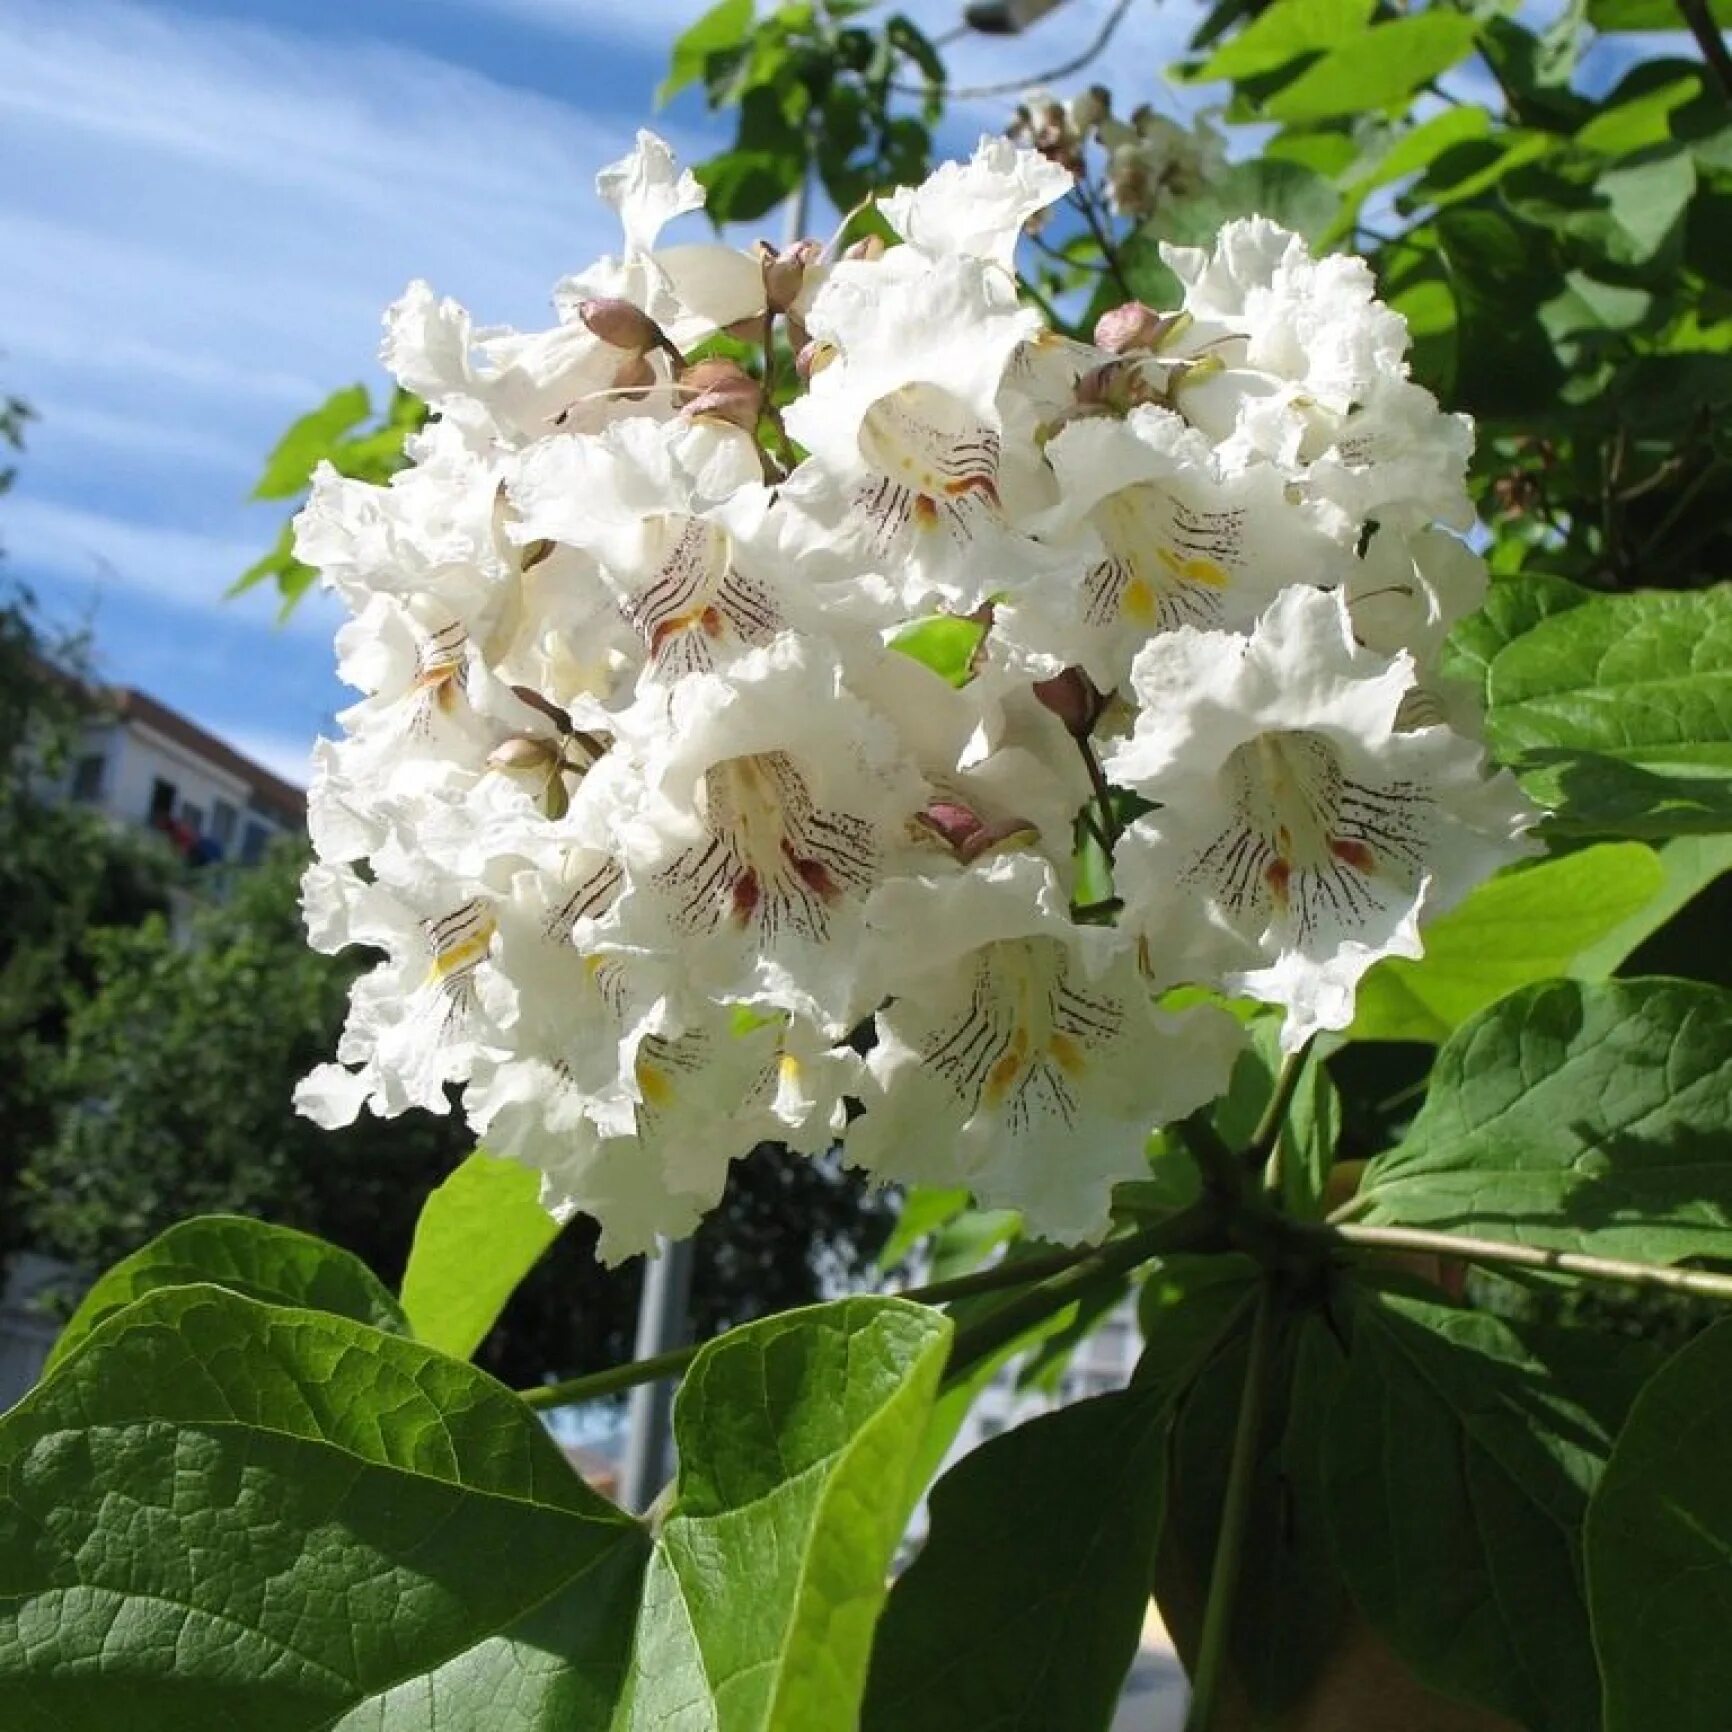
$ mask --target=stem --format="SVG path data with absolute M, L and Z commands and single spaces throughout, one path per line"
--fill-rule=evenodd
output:
M 938 1305 L 989 1292 L 1030 1285 L 1099 1257 L 1103 1251 L 1127 1242 L 1120 1240 L 1107 1247 L 1085 1247 L 995 1264 L 989 1268 L 890 1295 L 918 1303 Z M 632 1361 L 597 1372 L 518 1392 L 527 1405 L 539 1409 L 575 1404 L 622 1392 L 638 1385 L 683 1372 L 707 1343 L 698 1341 L 660 1355 Z
M 1273 1093 L 1256 1126 L 1246 1152 L 1246 1162 L 1254 1168 L 1265 1167 L 1264 1189 L 1272 1193 L 1280 1189 L 1280 1136 L 1310 1054 L 1310 1040 L 1297 1051 L 1285 1055 L 1277 1076 Z
M 945 1375 L 948 1383 L 1040 1321 L 1077 1299 L 1091 1285 L 1102 1278 L 1124 1273 L 1157 1256 L 1201 1245 L 1217 1220 L 1214 1208 L 1206 1203 L 1193 1206 L 1137 1232 L 1113 1240 L 1081 1256 L 1067 1268 L 1027 1290 L 956 1334 Z
M 1090 738 L 1083 734 L 1074 734 L 1078 750 L 1085 766 L 1099 812 L 1095 829 L 1110 858 L 1121 832 L 1113 811 L 1111 786 L 1095 752 Z
M 1529 1268 L 1601 1281 L 1658 1288 L 1732 1303 L 1732 1275 L 1660 1264 L 1600 1257 L 1413 1228 L 1342 1224 L 1296 1224 L 1290 1229 L 1295 1233 L 1369 1251 L 1406 1250 L 1453 1257 L 1471 1263 Z
M 1101 250 L 1108 272 L 1127 301 L 1136 300 L 1136 295 L 1123 268 L 1111 230 L 1110 218 L 1103 215 L 1096 204 L 1087 179 L 1078 179 L 1071 195 L 1071 202 L 1083 216 L 1086 225 Z
M 1732 56 L 1714 20 L 1707 0 L 1676 0 L 1676 4 L 1715 78 L 1726 101 L 1732 104 Z
M 1185 1732 L 1209 1732 L 1219 1707 L 1237 1587 L 1244 1551 L 1271 1354 L 1273 1309 L 1266 1288 L 1259 1299 L 1252 1329 L 1222 1511 Z
M 1202 1173 L 1205 1190 L 1222 1202 L 1230 1205 L 1241 1197 L 1244 1187 L 1244 1175 L 1239 1156 L 1235 1155 L 1215 1129 L 1209 1115 L 1209 1108 L 1204 1108 L 1172 1127 Z
M 521 1398 L 530 1408 L 543 1409 L 596 1399 L 627 1390 L 643 1383 L 682 1372 L 696 1355 L 700 1344 L 690 1344 L 658 1355 L 631 1361 L 589 1375 L 518 1392 Z

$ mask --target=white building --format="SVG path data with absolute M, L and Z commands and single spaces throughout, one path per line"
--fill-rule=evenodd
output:
M 157 700 L 133 688 L 111 688 L 100 694 L 100 713 L 91 718 L 61 784 L 67 798 L 93 806 L 117 821 L 147 826 L 164 834 L 193 864 L 256 863 L 276 836 L 304 831 L 305 793 Z

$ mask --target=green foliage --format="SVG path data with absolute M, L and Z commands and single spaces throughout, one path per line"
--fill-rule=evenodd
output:
M 427 407 L 411 393 L 395 387 L 385 408 L 375 416 L 367 389 L 357 383 L 339 390 L 288 427 L 269 457 L 251 497 L 258 500 L 295 500 L 305 493 L 319 464 L 328 462 L 340 475 L 380 485 L 405 464 L 404 443 L 425 421 Z M 313 583 L 317 574 L 294 556 L 293 522 L 284 522 L 272 547 L 231 584 L 228 594 L 234 597 L 268 580 L 276 585 L 282 601 L 281 614 L 285 619 Z
M 1353 1308 L 1347 1368 L 1329 1418 L 1326 1454 L 1330 1525 L 1341 1569 L 1361 1609 L 1419 1676 L 1443 1691 L 1501 1711 L 1535 1732 L 1571 1732 L 1598 1724 L 1599 1686 L 1581 1584 L 1580 1527 L 1632 1388 L 1630 1356 L 1605 1350 L 1585 1392 L 1547 1363 L 1545 1341 L 1495 1320 L 1424 1300 L 1385 1294 L 1362 1296 Z
M 862 1724 L 866 1732 L 950 1732 L 961 1726 L 1033 1732 L 1089 1732 L 1108 1721 L 1139 1638 L 1163 1510 L 1168 1390 L 1108 1394 L 1026 1423 L 975 1450 L 938 1484 L 932 1498 L 933 1538 L 897 1586 L 886 1611 Z
M 1710 1732 L 1724 1720 L 1732 1662 L 1722 1635 L 1732 1611 L 1732 1481 L 1727 1476 L 1725 1439 L 1732 1430 L 1732 1321 L 1724 1321 L 1686 1347 L 1640 1392 L 1594 1495 L 1586 1520 L 1587 1591 L 1605 1684 L 1605 1732 L 1641 1732 L 1661 1724 L 1671 1732 Z
M 678 39 L 661 100 L 700 82 L 710 108 L 737 107 L 740 115 L 733 145 L 695 169 L 708 194 L 706 208 L 716 225 L 757 219 L 815 182 L 839 210 L 849 211 L 875 189 L 918 180 L 927 172 L 945 70 L 932 44 L 906 15 L 892 13 L 877 30 L 855 20 L 860 9 L 839 0 L 793 0 L 754 20 L 751 5 L 722 0 Z M 913 113 L 898 111 L 898 94 L 909 89 L 924 91 Z
M 714 1732 L 849 1732 L 857 1725 L 873 1628 L 886 1591 L 886 1571 L 917 1491 L 911 1476 L 948 1347 L 949 1325 L 933 1313 L 896 1300 L 854 1299 L 757 1323 L 713 1344 L 694 1364 L 675 1406 L 675 1437 L 682 1467 L 646 1578 L 623 1728 L 648 1732 L 671 1725 L 697 1703 Z
M 1732 593 L 1725 586 L 1685 595 L 1654 592 L 1592 598 L 1539 621 L 1498 650 L 1486 671 L 1487 731 L 1495 750 L 1524 773 L 1524 781 L 1573 830 L 1651 835 L 1732 827 Z
M 854 1724 L 886 1568 L 911 1500 L 903 1491 L 947 1348 L 948 1326 L 934 1314 L 895 1300 L 848 1300 L 741 1329 L 698 1356 L 676 1409 L 682 1468 L 666 1516 L 653 1536 L 582 1485 L 527 1408 L 484 1375 L 426 1346 L 338 1316 L 196 1285 L 151 1291 L 99 1324 L 40 1390 L 0 1423 L 0 1525 L 7 1537 L 0 1614 L 0 1710 L 18 1727 L 124 1722 L 150 1732 L 198 1724 L 293 1729 L 438 1724 L 500 1732 L 664 1727 L 699 1705 L 714 1732 L 840 1732 Z M 136 1511 L 149 1509 L 150 1555 L 132 1561 Z
M 1404 1143 L 1370 1163 L 1360 1194 L 1366 1221 L 1443 1228 L 1531 1245 L 1664 1262 L 1690 1256 L 1732 1256 L 1732 993 L 1685 981 L 1641 980 L 1590 985 L 1561 981 L 1523 989 L 1462 1026 L 1442 1048 L 1424 1106 Z
M 153 1292 L 109 1320 L 0 1426 L 6 1564 L 0 1612 L 0 1719 L 24 1729 L 123 1723 L 142 1732 L 184 1732 L 188 1726 L 244 1725 L 265 1732 L 415 1724 L 417 1713 L 462 1727 L 601 1727 L 624 1666 L 646 1537 L 574 1476 L 533 1415 L 489 1378 L 414 1342 L 323 1312 L 268 1306 L 209 1286 Z
M 149 1293 L 164 1288 L 207 1283 L 261 1302 L 324 1311 L 391 1332 L 408 1333 L 407 1319 L 397 1302 L 360 1259 L 312 1235 L 235 1216 L 203 1216 L 180 1222 L 105 1272 L 89 1289 L 60 1334 L 47 1366 L 50 1371 L 107 1319 Z
M 1466 1020 L 1518 988 L 1566 974 L 1592 979 L 1612 972 L 1644 933 L 1638 916 L 1660 895 L 1666 876 L 1658 854 L 1639 843 L 1603 843 L 1495 877 L 1476 889 L 1462 904 L 1427 926 L 1423 959 L 1385 958 L 1361 982 L 1350 1036 L 1355 1039 L 1441 1041 Z M 1622 934 L 1622 948 L 1609 944 L 1612 934 Z
M 539 1175 L 524 1165 L 475 1152 L 430 1194 L 417 1220 L 401 1287 L 403 1308 L 415 1337 L 460 1358 L 469 1358 L 487 1336 L 515 1289 L 558 1237 L 559 1225 L 539 1203 Z

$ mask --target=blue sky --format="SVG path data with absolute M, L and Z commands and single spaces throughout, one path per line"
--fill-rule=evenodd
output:
M 546 325 L 550 285 L 616 243 L 610 216 L 593 201 L 593 177 L 651 119 L 689 159 L 716 148 L 730 128 L 690 97 L 652 118 L 651 100 L 672 40 L 706 0 L 0 0 L 0 388 L 24 395 L 39 412 L 17 490 L 0 503 L 0 545 L 57 620 L 90 627 L 103 674 L 151 691 L 284 772 L 301 777 L 310 742 L 347 698 L 332 671 L 333 604 L 317 597 L 280 630 L 268 595 L 223 601 L 222 590 L 275 535 L 277 509 L 245 501 L 264 455 L 288 421 L 349 380 L 383 383 L 375 359 L 381 310 L 417 275 L 469 304 L 480 322 Z M 958 84 L 1023 78 L 1066 58 L 1097 31 L 1110 0 L 1071 0 L 1019 40 L 964 38 L 948 54 Z M 1124 107 L 1143 97 L 1179 105 L 1157 82 L 1199 14 L 1196 0 L 1137 0 L 1100 67 Z M 1008 115 L 1009 98 L 954 108 L 945 143 L 956 152 Z M 903 0 L 903 8 L 934 35 L 956 23 L 963 0 Z
M 278 630 L 268 596 L 222 601 L 222 589 L 273 537 L 276 510 L 245 501 L 263 456 L 287 421 L 348 380 L 382 383 L 375 359 L 381 310 L 416 275 L 468 303 L 482 322 L 546 325 L 553 281 L 615 245 L 610 218 L 592 199 L 594 170 L 623 153 L 650 110 L 671 39 L 703 6 L 694 0 L 0 0 L 0 388 L 24 395 L 38 411 L 17 489 L 0 504 L 7 571 L 31 584 L 55 620 L 89 626 L 104 675 L 151 691 L 284 772 L 299 774 L 312 740 L 347 698 L 332 671 L 333 605 L 320 597 Z M 958 80 L 1022 76 L 1064 56 L 1103 17 L 1107 0 L 1075 0 L 1021 40 L 960 43 L 951 63 Z M 1138 0 L 1118 48 L 1150 72 L 1173 57 L 1190 8 Z M 691 99 L 653 120 L 687 156 L 707 154 L 728 130 Z M 936 33 L 958 18 L 961 0 L 917 0 L 904 8 Z M 1006 114 L 996 102 L 956 117 L 955 144 Z

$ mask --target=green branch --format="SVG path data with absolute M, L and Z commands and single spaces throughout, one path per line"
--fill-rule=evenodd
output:
M 1679 1267 L 1566 1252 L 1423 1229 L 1338 1223 L 1334 1224 L 1296 1224 L 1290 1230 L 1306 1238 L 1367 1252 L 1408 1251 L 1452 1257 L 1473 1264 L 1527 1268 L 1605 1282 L 1653 1287 L 1732 1303 L 1732 1275 Z
M 1093 1247 L 1081 1247 L 1001 1262 L 988 1268 L 891 1295 L 926 1305 L 946 1304 L 981 1294 L 1041 1284 L 1038 1290 L 1076 1270 L 1087 1269 L 1076 1285 L 1085 1285 L 1108 1270 L 1127 1269 L 1173 1247 L 1166 1242 L 1173 1228 L 1184 1218 L 1186 1233 L 1196 1232 L 1197 1220 L 1177 1215 L 1140 1232 Z M 700 1342 L 586 1375 L 520 1391 L 520 1397 L 532 1408 L 543 1409 L 580 1403 L 623 1392 L 637 1385 L 682 1373 L 707 1343 Z M 1004 1313 L 996 1312 L 980 1321 L 987 1326 Z M 1058 1306 L 1043 1305 L 1036 1320 Z

